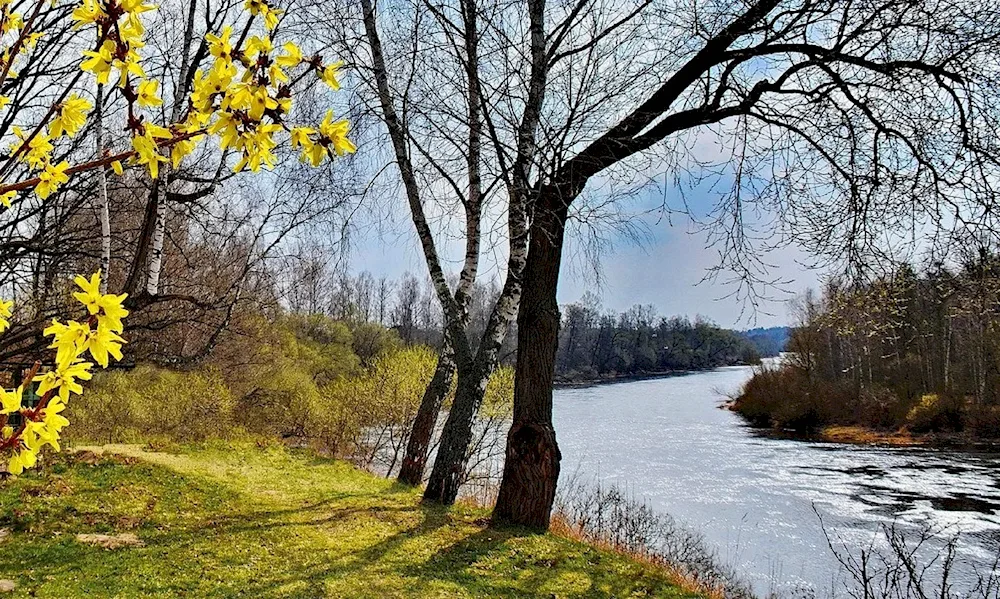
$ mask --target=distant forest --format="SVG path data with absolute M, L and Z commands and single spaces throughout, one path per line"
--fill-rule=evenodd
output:
M 685 317 L 662 317 L 652 305 L 637 305 L 621 313 L 602 312 L 592 297 L 563 307 L 556 367 L 557 377 L 563 381 L 585 381 L 690 370 L 701 370 L 730 365 L 758 363 L 763 354 L 748 336 L 734 331 L 723 329 L 705 319 L 697 318 L 693 321 Z
M 795 329 L 788 344 L 789 357 L 780 368 L 760 371 L 748 385 L 734 406 L 756 425 L 808 430 L 827 425 L 859 425 L 879 429 L 905 428 L 915 432 L 937 431 L 966 432 L 989 437 L 1000 435 L 1000 255 L 983 252 L 951 268 L 937 263 L 921 272 L 906 266 L 885 277 L 862 284 L 830 283 L 819 298 L 809 294 L 801 300 L 801 326 Z

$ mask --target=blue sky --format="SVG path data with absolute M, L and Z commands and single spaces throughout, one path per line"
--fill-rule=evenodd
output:
M 768 273 L 785 282 L 780 289 L 771 289 L 757 311 L 748 310 L 745 302 L 730 296 L 735 288 L 720 281 L 702 281 L 709 269 L 718 263 L 717 250 L 706 247 L 707 239 L 686 216 L 675 214 L 668 220 L 655 213 L 638 217 L 645 229 L 644 242 L 638 245 L 621 235 L 608 234 L 613 249 L 600 258 L 600 278 L 594 276 L 592 265 L 582 256 L 580 238 L 570 238 L 560 280 L 559 303 L 576 302 L 588 291 L 599 295 L 605 310 L 622 311 L 634 304 L 653 304 L 662 315 L 704 316 L 725 327 L 745 328 L 788 324 L 791 320 L 787 305 L 789 299 L 811 287 L 817 288 L 821 273 L 803 265 L 806 256 L 794 248 L 784 248 L 767 255 L 767 261 L 775 267 Z M 351 272 L 369 271 L 377 277 L 383 275 L 395 278 L 408 271 L 423 278 L 426 270 L 404 203 L 400 202 L 398 206 L 382 212 L 367 225 L 353 234 L 349 263 Z M 505 260 L 505 252 L 499 251 L 494 255 L 484 251 L 483 277 L 498 276 L 497 263 Z M 449 268 L 457 272 L 460 244 L 453 242 L 446 245 L 445 251 L 451 258 Z M 632 210 L 644 214 L 657 200 L 646 197 Z M 690 200 L 707 205 L 709 197 L 702 192 Z M 493 241 L 505 248 L 505 239 Z

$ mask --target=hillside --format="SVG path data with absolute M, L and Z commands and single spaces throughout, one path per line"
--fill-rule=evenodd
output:
M 109 446 L 106 453 L 80 452 L 0 487 L 0 577 L 17 585 L 10 597 L 302 597 L 691 597 L 670 584 L 664 573 L 621 556 L 550 534 L 536 535 L 485 528 L 485 511 L 464 505 L 448 510 L 420 505 L 418 492 L 357 470 L 346 463 L 273 447 L 217 445 L 172 453 L 146 452 L 135 446 Z

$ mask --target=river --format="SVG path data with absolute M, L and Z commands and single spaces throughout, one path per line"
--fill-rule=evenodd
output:
M 719 408 L 724 393 L 736 391 L 750 376 L 749 367 L 733 367 L 675 377 L 555 390 L 554 419 L 563 456 L 563 476 L 579 476 L 624 485 L 634 496 L 703 534 L 710 547 L 760 594 L 806 587 L 824 595 L 844 577 L 824 535 L 824 526 L 834 540 L 856 549 L 869 545 L 880 522 L 915 528 L 924 521 L 962 534 L 957 561 L 964 567 L 991 565 L 1000 544 L 1000 455 L 913 448 L 882 448 L 773 439 L 757 435 L 734 413 Z

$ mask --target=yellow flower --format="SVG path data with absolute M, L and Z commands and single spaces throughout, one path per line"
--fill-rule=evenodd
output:
M 6 107 L 11 101 L 10 97 L 9 97 L 5 95 L 0 95 L 0 109 L 2 109 Z
M 156 5 L 144 4 L 142 0 L 122 0 L 120 3 L 121 8 L 131 15 L 133 15 L 155 9 Z
M 271 39 L 266 36 L 262 38 L 257 36 L 251 36 L 247 42 L 245 54 L 248 58 L 253 58 L 260 54 L 269 55 L 273 50 L 273 45 Z
M 264 86 L 258 86 L 251 91 L 249 111 L 248 114 L 250 118 L 255 121 L 260 121 L 263 117 L 266 110 L 272 109 L 276 109 L 278 105 L 277 101 L 269 95 L 268 87 Z
M 282 70 L 278 64 L 272 64 L 267 71 L 272 85 L 276 85 L 278 83 L 285 83 L 289 81 L 289 78 L 286 73 Z
M 349 130 L 349 123 L 345 120 L 341 120 L 333 122 L 333 115 L 332 110 L 328 111 L 324 120 L 319 127 L 320 133 L 323 138 L 322 142 L 329 143 L 332 147 L 333 152 L 339 156 L 356 152 L 356 146 L 346 137 Z
M 193 152 L 196 146 L 196 141 L 192 138 L 176 142 L 171 149 L 171 158 L 172 164 L 175 169 L 179 166 L 183 159 L 185 157 Z
M 57 390 L 59 398 L 66 404 L 69 399 L 70 393 L 83 394 L 83 389 L 78 380 L 89 380 L 93 377 L 90 371 L 91 363 L 78 361 L 67 364 L 57 364 L 56 369 L 37 376 L 32 381 L 40 383 L 36 393 L 43 396 L 51 390 Z
M 72 13 L 72 19 L 77 22 L 77 27 L 95 23 L 106 15 L 99 4 L 96 0 L 83 0 Z
M 137 164 L 144 165 L 148 165 L 151 177 L 154 179 L 158 178 L 159 164 L 167 162 L 167 158 L 159 154 L 156 140 L 147 123 L 145 134 L 133 136 L 132 141 L 133 148 L 136 152 L 135 160 Z
M 12 201 L 17 195 L 17 191 L 11 191 L 1 194 L 0 195 L 0 201 L 5 207 L 10 208 L 12 205 Z
M 221 112 L 218 119 L 209 129 L 209 133 L 215 135 L 221 132 L 223 134 L 219 136 L 221 150 L 236 147 L 240 138 L 240 133 L 238 127 L 238 122 L 230 112 Z
M 111 70 L 111 64 L 114 59 L 114 54 L 116 46 L 114 41 L 109 40 L 105 40 L 98 51 L 84 51 L 83 56 L 90 57 L 80 65 L 80 68 L 85 71 L 91 72 L 96 76 L 98 83 L 105 84 L 109 82 Z
M 299 47 L 294 43 L 290 41 L 285 43 L 282 47 L 284 54 L 280 56 L 276 59 L 277 64 L 282 67 L 289 68 L 295 67 L 302 62 L 303 56 Z
M 121 162 L 116 160 L 117 161 L 113 161 L 111 165 L 113 170 L 118 176 L 122 176 L 124 171 L 123 166 Z
M 98 315 L 98 326 L 103 327 L 112 332 L 121 333 L 124 329 L 122 319 L 129 315 L 129 311 L 122 306 L 122 304 L 128 296 L 128 294 L 114 295 L 116 294 L 104 294 L 99 300 L 99 304 L 101 311 Z
M 22 15 L 18 13 L 11 13 L 7 12 L 6 17 L 3 22 L 2 27 L 0 27 L 0 33 L 6 34 L 12 31 L 19 31 L 24 27 L 24 23 Z
M 323 68 L 319 73 L 320 79 L 328 85 L 332 90 L 336 91 L 340 89 L 340 84 L 338 78 L 339 71 L 343 65 L 343 61 L 338 61 Z
M 9 319 L 12 315 L 13 301 L 8 301 L 0 300 L 0 333 L 4 332 L 10 325 Z
M 232 47 L 229 40 L 233 29 L 229 26 L 225 26 L 219 35 L 215 35 L 210 33 L 206 34 L 205 38 L 209 45 L 209 50 L 212 56 L 225 60 L 231 60 L 232 56 Z
M 109 361 L 109 354 L 117 361 L 121 360 L 123 356 L 121 350 L 121 345 L 126 341 L 115 333 L 104 327 L 98 326 L 97 330 L 90 330 L 84 342 L 84 348 L 89 352 L 96 362 L 104 368 L 107 368 Z
M 57 364 L 72 362 L 84 349 L 90 330 L 89 325 L 70 320 L 66 325 L 54 319 L 52 324 L 43 330 L 43 334 L 52 337 L 53 341 L 49 348 L 57 350 L 56 359 Z
M 259 15 L 263 16 L 265 23 L 266 30 L 272 30 L 277 26 L 279 17 L 282 11 L 272 8 L 263 0 L 247 0 L 244 7 L 253 15 Z
M 162 105 L 162 99 L 157 95 L 159 83 L 155 80 L 143 80 L 138 84 L 137 91 L 137 101 L 140 106 L 151 107 Z
M 25 39 L 21 48 L 20 53 L 25 54 L 36 47 L 38 40 L 45 36 L 44 32 L 36 32 L 28 35 Z
M 35 192 L 40 198 L 45 199 L 54 192 L 64 183 L 68 182 L 68 176 L 65 172 L 70 165 L 66 160 L 56 165 L 46 164 L 44 169 L 39 175 L 40 182 L 35 188 Z
M 248 165 L 252 172 L 257 172 L 263 164 L 272 169 L 276 161 L 276 157 L 272 151 L 276 144 L 273 134 L 283 129 L 280 125 L 272 124 L 260 124 L 251 132 L 243 136 L 244 155 L 234 169 L 237 173 Z
M 12 455 L 6 468 L 10 474 L 19 475 L 26 469 L 30 469 L 37 463 L 37 455 L 29 449 L 25 448 L 19 452 Z
M 74 277 L 74 282 L 82 291 L 73 294 L 74 298 L 81 302 L 87 309 L 89 314 L 93 315 L 98 313 L 101 308 L 101 295 L 100 291 L 101 281 L 101 274 L 99 270 L 97 273 L 93 274 L 89 280 L 82 276 L 78 276 Z
M 51 121 L 49 128 L 49 133 L 51 137 L 58 137 L 64 134 L 67 136 L 72 137 L 82 128 L 86 121 L 87 113 L 91 110 L 92 106 L 88 100 L 81 98 L 75 94 L 71 94 L 62 104 L 58 116 Z
M 22 160 L 34 169 L 41 169 L 45 166 L 54 147 L 51 142 L 49 136 L 39 131 L 28 143 L 28 151 L 23 154 Z M 27 140 L 28 134 L 19 127 L 15 126 L 12 129 L 19 141 L 11 151 L 13 152 Z
M 141 59 L 138 53 L 133 50 L 129 50 L 123 60 L 115 58 L 113 64 L 120 72 L 119 87 L 125 87 L 127 83 L 129 75 L 133 75 L 141 79 L 146 77 L 145 72 L 139 63 Z
M 303 149 L 300 158 L 303 161 L 308 161 L 314 166 L 319 166 L 327 154 L 327 150 L 323 145 L 315 143 L 311 137 L 317 132 L 314 129 L 306 127 L 294 127 L 291 132 L 291 146 Z
M 0 389 L 0 415 L 5 415 L 15 413 L 20 411 L 22 407 L 22 388 L 18 387 L 11 390 Z

